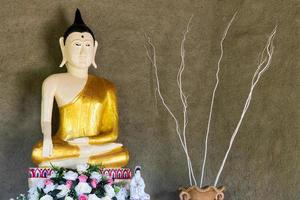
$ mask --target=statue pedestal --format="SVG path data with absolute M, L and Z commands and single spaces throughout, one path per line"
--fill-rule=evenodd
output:
M 131 179 L 132 175 L 132 173 L 130 169 L 128 168 L 102 168 L 104 169 L 100 169 L 100 173 L 103 175 L 111 177 L 114 181 L 115 182 L 121 182 L 119 181 L 127 182 L 129 183 Z M 50 177 L 53 172 L 53 169 L 49 168 L 37 168 L 33 167 L 28 169 L 28 183 L 29 189 L 33 187 L 37 186 L 37 184 L 40 180 L 47 179 L 47 177 Z

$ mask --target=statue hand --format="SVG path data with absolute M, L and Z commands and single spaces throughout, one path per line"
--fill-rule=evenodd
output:
M 48 135 L 44 135 L 43 144 L 43 153 L 42 151 L 43 157 L 50 157 L 52 155 L 53 151 L 53 145 L 51 135 L 50 136 Z
M 69 144 L 74 145 L 85 145 L 89 144 L 89 138 L 87 137 L 82 137 L 80 138 L 76 138 L 68 141 Z

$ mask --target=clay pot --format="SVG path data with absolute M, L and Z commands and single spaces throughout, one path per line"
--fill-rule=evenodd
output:
M 202 188 L 200 188 L 196 186 L 191 186 L 193 187 L 183 188 L 178 189 L 181 191 L 179 195 L 180 199 L 181 200 L 224 200 L 224 194 L 223 192 L 225 188 L 223 187 L 221 187 L 217 188 L 213 186 L 209 186 Z

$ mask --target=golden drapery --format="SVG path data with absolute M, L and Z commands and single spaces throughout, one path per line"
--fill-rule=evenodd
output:
M 73 139 L 83 137 L 89 137 L 89 144 L 94 145 L 98 145 L 110 142 L 114 142 L 118 136 L 118 118 L 116 92 L 113 84 L 109 81 L 105 79 L 97 77 L 93 75 L 89 75 L 85 86 L 73 100 L 69 103 L 60 107 L 59 108 L 60 121 L 59 124 L 59 129 L 53 139 L 53 154 L 51 157 L 47 158 L 42 157 L 42 141 L 40 141 L 33 147 L 32 158 L 34 163 L 38 164 L 45 161 L 50 161 L 54 159 L 61 159 L 79 157 L 79 147 L 75 145 L 71 145 L 66 141 Z M 89 161 L 94 164 L 104 164 L 108 166 L 120 167 L 126 165 L 129 159 L 128 152 L 125 148 L 118 148 L 120 149 L 115 149 L 108 153 L 101 155 L 92 155 Z

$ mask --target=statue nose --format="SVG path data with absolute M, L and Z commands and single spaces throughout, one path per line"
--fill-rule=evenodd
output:
M 80 50 L 80 54 L 83 54 L 84 50 L 84 45 L 82 45 Z

